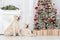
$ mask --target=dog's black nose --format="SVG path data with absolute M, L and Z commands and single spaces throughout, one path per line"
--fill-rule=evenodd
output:
M 20 19 L 18 16 L 18 21 Z
M 18 20 L 19 22 L 20 18 L 19 16 L 17 20 Z

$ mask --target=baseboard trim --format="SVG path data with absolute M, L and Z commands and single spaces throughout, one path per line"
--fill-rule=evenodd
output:
M 0 34 L 0 35 L 4 35 L 5 34 Z

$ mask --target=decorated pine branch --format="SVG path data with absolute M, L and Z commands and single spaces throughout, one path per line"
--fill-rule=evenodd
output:
M 14 10 L 18 9 L 18 10 L 20 9 L 16 7 L 11 5 L 6 6 L 1 8 L 3 10 Z
M 35 25 L 34 29 L 38 30 L 42 29 L 46 29 L 57 28 L 58 27 L 57 22 L 56 16 L 57 12 L 57 9 L 56 9 L 52 6 L 56 4 L 52 3 L 54 4 L 52 5 L 51 0 L 38 0 L 37 6 L 35 8 L 36 12 L 34 18 Z

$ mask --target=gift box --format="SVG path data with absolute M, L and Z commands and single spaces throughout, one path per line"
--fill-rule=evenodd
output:
M 58 36 L 60 36 L 60 29 L 58 29 Z
M 53 36 L 58 36 L 58 29 L 54 29 L 53 34 Z
M 41 30 L 39 31 L 38 32 L 38 36 L 42 36 L 42 30 Z
M 34 30 L 33 33 L 34 36 L 47 36 L 47 30 Z
M 47 36 L 47 30 L 41 30 L 42 32 L 42 36 Z
M 33 30 L 33 35 L 36 36 L 41 36 L 42 35 L 42 31 L 40 30 Z
M 52 36 L 53 34 L 54 29 L 53 31 L 53 29 L 49 29 L 47 32 L 47 33 L 48 36 Z
M 33 35 L 36 36 L 56 36 L 60 35 L 60 29 L 48 29 L 46 30 L 33 30 Z
M 33 36 L 38 36 L 37 33 L 38 35 L 38 30 L 33 30 Z

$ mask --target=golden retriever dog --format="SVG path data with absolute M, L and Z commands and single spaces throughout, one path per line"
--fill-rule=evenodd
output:
M 24 36 L 32 36 L 32 32 L 29 28 L 29 24 L 26 24 L 26 28 L 21 30 L 21 35 Z
M 21 35 L 20 32 L 19 26 L 20 16 L 16 15 L 14 15 L 14 18 L 12 22 L 5 31 L 4 34 L 5 35 L 9 36 L 14 35 L 12 36 Z

